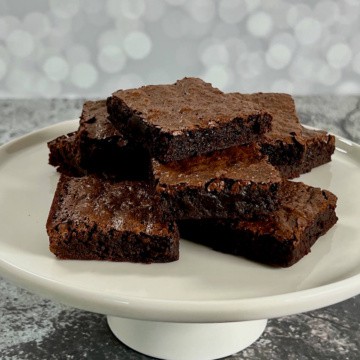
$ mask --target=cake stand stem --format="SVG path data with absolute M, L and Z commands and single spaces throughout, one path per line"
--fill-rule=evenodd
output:
M 121 318 L 112 316 L 107 317 L 109 327 L 118 339 L 131 348 L 139 352 L 159 359 L 176 360 L 208 360 L 217 359 L 234 354 L 246 348 L 258 339 L 263 332 L 266 326 L 267 320 L 262 320 L 222 323 L 178 323 L 147 321 Z

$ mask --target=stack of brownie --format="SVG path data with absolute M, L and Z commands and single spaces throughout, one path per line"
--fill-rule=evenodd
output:
M 48 143 L 50 151 L 49 161 L 61 174 L 47 222 L 51 251 L 59 258 L 141 262 L 145 263 L 174 261 L 179 258 L 179 236 L 211 247 L 216 250 L 249 258 L 267 264 L 284 267 L 292 265 L 308 253 L 315 241 L 336 223 L 336 196 L 328 191 L 289 180 L 331 160 L 335 147 L 335 138 L 325 132 L 305 129 L 298 120 L 293 99 L 287 94 L 254 94 L 224 93 L 199 79 L 185 78 L 171 85 L 153 85 L 115 92 L 107 100 L 89 101 L 84 104 L 78 131 L 60 137 Z

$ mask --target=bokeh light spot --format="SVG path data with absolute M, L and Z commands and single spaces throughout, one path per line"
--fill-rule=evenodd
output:
M 33 52 L 34 48 L 34 40 L 31 34 L 22 30 L 14 30 L 9 36 L 6 40 L 6 43 L 9 50 L 13 55 L 17 57 L 24 58 L 28 56 Z
M 345 67 L 351 62 L 352 56 L 352 51 L 348 44 L 344 43 L 336 43 L 329 48 L 326 55 L 327 60 L 330 66 L 336 69 L 340 69 Z
M 273 27 L 273 23 L 272 19 L 269 14 L 268 14 L 264 12 L 257 12 L 249 16 L 247 23 L 247 29 L 249 33 L 256 37 L 260 37 L 261 38 L 269 36 L 271 32 Z
M 277 70 L 281 69 L 287 66 L 292 58 L 292 54 L 289 48 L 286 46 L 282 44 L 273 44 L 269 49 L 266 54 L 266 61 L 269 67 L 270 67 Z
M 84 89 L 92 87 L 96 82 L 98 78 L 98 73 L 96 69 L 92 64 L 83 62 L 75 65 L 72 70 L 71 75 L 71 80 L 74 85 L 80 88 Z
M 128 56 L 134 59 L 142 59 L 147 57 L 151 51 L 152 45 L 151 39 L 148 35 L 143 32 L 136 31 L 130 33 L 125 37 L 124 44 L 124 49 Z
M 309 45 L 318 42 L 321 37 L 322 31 L 322 27 L 321 23 L 317 20 L 309 17 L 306 17 L 299 21 L 295 27 L 295 35 L 299 42 L 305 45 Z
M 61 81 L 65 79 L 68 75 L 69 73 L 69 66 L 66 60 L 62 57 L 57 56 L 54 56 L 47 58 L 44 64 L 43 68 L 48 78 L 54 81 Z
M 111 73 L 115 73 L 121 70 L 125 66 L 126 60 L 126 56 L 121 48 L 117 46 L 113 45 L 109 45 L 102 48 L 99 53 L 98 58 L 98 62 L 100 67 L 104 72 Z

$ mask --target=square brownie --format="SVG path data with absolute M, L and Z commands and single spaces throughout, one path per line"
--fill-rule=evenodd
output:
M 337 199 L 335 195 L 328 191 L 306 185 L 302 183 L 289 181 L 284 184 L 279 193 L 279 208 L 267 217 L 261 219 L 251 220 L 196 220 L 179 222 L 180 235 L 184 238 L 209 246 L 218 251 L 241 256 L 263 263 L 279 267 L 288 267 L 294 264 L 311 251 L 311 246 L 337 222 L 337 217 L 335 211 Z
M 69 175 L 77 176 L 95 173 L 101 174 L 107 177 L 114 177 L 128 179 L 143 179 L 147 178 L 149 169 L 149 157 L 145 151 L 139 147 L 130 144 L 120 132 L 116 130 L 108 119 L 106 104 L 105 100 L 98 101 L 88 101 L 84 103 L 79 126 L 78 131 L 57 138 L 49 142 L 48 145 L 50 151 L 49 158 L 49 163 L 58 168 L 59 171 Z
M 238 146 L 174 162 L 164 164 L 152 158 L 153 175 L 157 190 L 169 205 L 176 219 L 229 218 L 248 217 L 270 212 L 276 208 L 277 202 L 276 193 L 282 182 L 282 178 L 279 173 L 260 152 L 259 148 L 254 144 L 247 146 Z
M 116 128 L 128 138 L 145 147 L 150 152 L 151 156 L 162 162 L 170 162 L 237 145 L 247 144 L 259 140 L 261 135 L 271 129 L 271 115 L 253 102 L 224 93 L 198 78 L 185 78 L 171 85 L 149 85 L 136 89 L 120 90 L 112 94 L 107 103 L 110 119 Z
M 151 186 L 145 182 L 137 181 L 111 181 L 94 176 L 72 177 L 61 175 L 50 210 L 46 226 L 50 243 L 50 251 L 61 259 L 124 261 L 146 263 L 176 261 L 179 256 L 179 234 L 175 223 L 169 219 L 169 212 Z

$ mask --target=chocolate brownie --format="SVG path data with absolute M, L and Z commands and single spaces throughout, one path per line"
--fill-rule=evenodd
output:
M 120 132 L 116 130 L 108 119 L 106 104 L 105 100 L 98 101 L 88 101 L 84 104 L 78 131 L 65 136 L 61 136 L 49 142 L 48 146 L 50 150 L 49 163 L 65 174 L 77 176 L 93 173 L 98 173 L 107 176 L 130 179 L 143 179 L 148 176 L 149 166 L 149 157 L 144 150 L 129 143 Z
M 261 151 L 268 156 L 271 163 L 287 178 L 293 178 L 331 160 L 331 156 L 335 149 L 335 137 L 323 131 L 308 130 L 301 125 L 297 115 L 294 100 L 289 94 L 265 93 L 245 94 L 233 93 L 234 96 L 248 101 L 252 101 L 270 113 L 273 118 L 272 125 L 272 129 L 264 135 L 261 141 Z
M 49 214 L 46 226 L 50 241 L 50 249 L 58 258 L 65 259 L 122 261 L 149 263 L 156 262 L 170 262 L 178 259 L 179 253 L 179 234 L 175 223 L 169 220 L 168 210 L 164 208 L 158 196 L 146 182 L 127 181 L 115 182 L 98 178 L 94 176 L 72 177 L 61 174 Z
M 176 219 L 227 218 L 234 218 L 264 213 L 274 210 L 276 206 L 276 193 L 282 181 L 280 174 L 266 159 L 260 152 L 256 144 L 246 146 L 238 146 L 174 162 L 163 164 L 153 159 L 152 164 L 156 188 L 170 206 Z
M 260 136 L 271 128 L 271 116 L 253 102 L 238 98 L 230 94 L 226 94 L 197 78 L 185 78 L 171 85 L 149 85 L 136 89 L 120 90 L 114 93 L 108 99 L 108 110 L 111 120 L 115 127 L 129 138 L 147 148 L 152 156 L 161 162 L 167 162 L 179 160 L 236 145 L 245 144 L 259 140 Z
M 303 140 L 305 145 L 304 154 L 299 164 L 287 164 L 284 166 L 279 166 L 278 168 L 281 172 L 289 177 L 296 177 L 302 174 L 310 171 L 314 168 L 318 166 L 322 165 L 331 161 L 331 157 L 335 150 L 335 137 L 327 132 L 320 130 L 313 130 L 302 127 L 301 137 Z
M 81 166 L 81 158 L 79 144 L 78 146 L 77 132 L 73 132 L 66 135 L 60 136 L 52 140 L 47 143 L 49 150 L 49 164 L 57 168 L 58 172 L 71 176 L 80 176 L 86 174 L 86 170 Z
M 97 147 L 100 140 L 103 140 L 107 143 L 116 143 L 117 146 L 120 147 L 126 146 L 128 142 L 120 132 L 116 130 L 108 119 L 108 116 L 106 104 L 106 100 L 101 100 L 97 101 L 87 101 L 84 103 L 82 113 L 80 119 L 80 123 L 79 134 L 80 138 L 85 138 L 87 142 L 93 140 L 95 143 L 95 147 Z
M 216 250 L 227 253 L 242 256 L 260 262 L 280 267 L 287 267 L 292 265 L 309 253 L 311 247 L 321 235 L 325 234 L 337 221 L 337 217 L 335 211 L 337 199 L 331 192 L 300 183 L 288 181 L 282 188 L 279 193 L 280 204 L 279 209 L 275 211 L 267 218 L 249 221 L 241 220 L 210 220 L 185 221 L 179 222 L 180 233 L 183 238 L 191 240 L 210 246 Z

